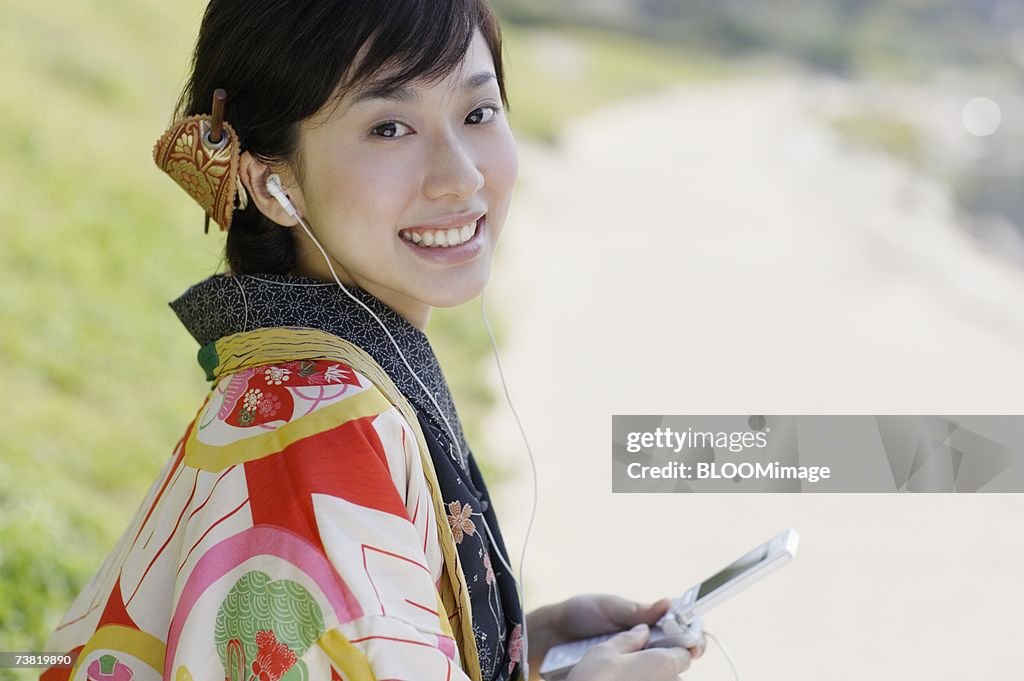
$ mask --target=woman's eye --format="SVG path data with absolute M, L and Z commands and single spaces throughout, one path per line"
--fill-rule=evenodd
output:
M 492 106 L 485 106 L 477 109 L 470 113 L 466 120 L 467 123 L 476 124 L 486 123 L 494 119 L 497 115 L 499 110 L 498 107 Z
M 395 121 L 389 121 L 375 126 L 371 131 L 372 134 L 380 137 L 391 138 L 403 137 L 411 132 L 411 128 L 405 124 Z

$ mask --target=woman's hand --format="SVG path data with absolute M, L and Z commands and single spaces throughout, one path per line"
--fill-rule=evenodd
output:
M 616 596 L 587 594 L 574 597 L 558 604 L 543 607 L 529 614 L 527 630 L 529 638 L 530 663 L 533 670 L 539 670 L 541 661 L 549 648 L 558 644 L 615 632 L 627 632 L 637 625 L 654 625 L 667 611 L 671 604 L 667 598 L 645 605 Z M 676 656 L 678 664 L 682 664 L 678 654 L 685 655 L 687 667 L 691 658 L 699 658 L 704 652 L 704 641 L 699 645 L 687 650 L 681 647 L 650 650 L 653 655 L 643 657 L 645 666 L 652 660 L 660 660 L 664 657 L 658 650 L 670 652 Z M 609 655 L 616 658 L 623 656 L 633 658 L 633 649 L 623 652 L 637 635 L 634 631 L 625 639 L 599 654 L 599 658 L 606 659 Z M 645 633 L 639 646 L 645 645 L 649 635 Z M 613 639 L 602 645 L 612 644 Z
M 686 649 L 680 647 L 643 649 L 649 637 L 649 628 L 645 625 L 638 625 L 632 629 L 617 635 L 611 639 L 590 649 L 583 658 L 568 674 L 565 681 L 621 681 L 639 679 L 646 681 L 678 681 L 678 675 L 689 668 L 692 656 Z
M 618 596 L 598 594 L 599 595 L 582 595 L 571 598 L 561 604 L 560 620 L 556 630 L 561 642 L 572 641 L 608 633 L 625 631 L 639 624 L 654 625 L 668 610 L 671 604 L 670 599 L 664 598 L 649 605 L 644 605 Z M 704 653 L 704 642 L 688 650 L 694 659 L 698 658 Z

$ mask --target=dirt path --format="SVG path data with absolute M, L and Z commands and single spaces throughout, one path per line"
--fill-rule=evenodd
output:
M 1024 496 L 612 495 L 609 490 L 611 413 L 920 413 L 1021 413 L 1024 369 L 1024 272 L 981 250 L 959 227 L 944 192 L 886 160 L 849 151 L 805 111 L 811 89 L 795 79 L 733 83 L 636 100 L 575 122 L 556 151 L 523 148 L 521 185 L 504 239 L 489 304 L 509 322 L 502 354 L 511 389 L 536 453 L 541 489 L 538 517 L 527 555 L 528 600 L 534 606 L 585 591 L 615 591 L 640 599 L 675 594 L 787 525 L 800 529 L 804 542 L 797 562 L 714 613 L 707 626 L 728 644 L 747 679 L 808 680 L 1010 678 L 1024 604 Z M 489 450 L 525 474 L 501 490 L 503 525 L 516 554 L 521 544 L 531 496 L 524 451 L 504 410 L 494 418 Z M 687 678 L 732 679 L 722 657 L 712 652 Z

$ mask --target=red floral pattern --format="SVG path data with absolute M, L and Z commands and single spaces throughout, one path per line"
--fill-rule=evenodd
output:
M 297 655 L 286 645 L 278 641 L 275 634 L 272 630 L 259 630 L 255 638 L 258 649 L 257 656 L 252 665 L 252 671 L 259 681 L 277 681 L 297 662 Z
M 359 381 L 352 367 L 336 362 L 321 360 L 304 360 L 247 369 L 234 374 L 228 381 L 225 390 L 225 399 L 218 415 L 227 424 L 238 427 L 253 427 L 279 421 L 291 421 L 295 414 L 295 400 L 290 389 L 314 386 L 346 385 L 359 386 Z
M 281 401 L 279 396 L 271 394 L 269 394 L 260 399 L 257 405 L 257 409 L 260 415 L 266 417 L 271 417 L 277 415 L 281 407 Z

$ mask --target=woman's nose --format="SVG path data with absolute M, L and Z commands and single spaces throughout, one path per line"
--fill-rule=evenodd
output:
M 455 136 L 447 136 L 438 140 L 432 147 L 428 160 L 428 165 L 423 187 L 423 193 L 427 198 L 436 199 L 451 196 L 463 200 L 470 198 L 484 186 L 485 177 L 478 167 L 471 149 L 464 141 Z

